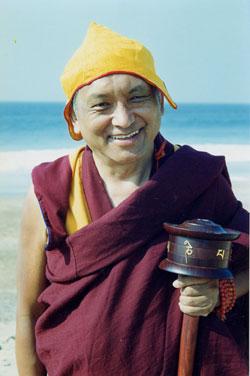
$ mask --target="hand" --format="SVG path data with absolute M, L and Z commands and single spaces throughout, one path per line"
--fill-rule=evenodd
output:
M 173 281 L 173 286 L 180 289 L 180 297 L 179 302 L 180 310 L 184 313 L 193 316 L 206 316 L 212 312 L 215 307 L 219 305 L 219 285 L 218 280 L 192 277 L 181 276 L 179 275 L 177 280 Z

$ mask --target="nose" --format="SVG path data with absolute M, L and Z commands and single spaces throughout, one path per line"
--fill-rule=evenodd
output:
M 112 125 L 114 126 L 126 128 L 128 127 L 134 122 L 135 118 L 133 112 L 129 109 L 123 104 L 121 103 L 117 103 L 117 104 L 112 115 Z

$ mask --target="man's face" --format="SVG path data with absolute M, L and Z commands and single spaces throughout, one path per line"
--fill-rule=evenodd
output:
M 154 140 L 160 128 L 161 111 L 160 104 L 152 92 L 152 88 L 144 80 L 127 74 L 114 74 L 98 79 L 91 84 L 80 89 L 77 96 L 77 119 L 76 124 L 79 128 L 85 141 L 91 149 L 95 157 L 110 165 L 117 164 L 135 163 L 140 160 L 150 158 L 153 152 Z

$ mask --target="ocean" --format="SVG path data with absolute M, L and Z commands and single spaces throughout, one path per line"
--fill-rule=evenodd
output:
M 180 104 L 177 110 L 174 110 L 168 106 L 165 107 L 165 112 L 162 121 L 162 134 L 172 142 L 182 144 L 248 144 L 250 140 L 250 105 L 242 105 Z M 76 142 L 72 141 L 68 135 L 66 124 L 63 115 L 64 103 L 28 103 L 0 102 L 0 151 L 25 150 L 63 149 L 76 147 Z
M 44 103 L 0 102 L 0 195 L 24 194 L 30 183 L 30 172 L 33 166 L 43 161 L 49 161 L 67 153 L 72 149 L 78 148 L 81 144 L 70 139 L 63 115 L 64 103 Z M 183 145 L 188 144 L 200 150 L 204 150 L 216 155 L 225 155 L 233 183 L 249 188 L 250 178 L 249 164 L 250 160 L 250 104 L 179 104 L 178 109 L 174 110 L 167 105 L 162 120 L 161 132 L 172 143 Z

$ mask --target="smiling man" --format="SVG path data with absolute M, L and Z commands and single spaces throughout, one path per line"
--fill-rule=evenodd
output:
M 176 375 L 177 369 L 182 313 L 203 317 L 200 323 L 198 347 L 195 360 L 195 375 L 239 375 L 247 375 L 245 318 L 246 296 L 248 288 L 246 265 L 248 256 L 247 249 L 248 214 L 232 193 L 224 158 L 197 151 L 188 146 L 176 147 L 159 134 L 164 97 L 172 107 L 177 108 L 163 82 L 156 73 L 153 59 L 149 51 L 138 42 L 119 35 L 100 25 L 92 23 L 84 41 L 67 65 L 61 79 L 68 100 L 64 112 L 71 137 L 76 140 L 84 140 L 86 144 L 70 156 L 64 156 L 53 162 L 40 164 L 32 171 L 33 185 L 27 198 L 22 221 L 20 253 L 18 267 L 18 301 L 16 346 L 17 362 L 20 375 L 50 375 L 143 376 Z M 240 242 L 235 245 L 230 267 L 233 271 L 236 301 L 226 320 L 222 322 L 217 313 L 221 303 L 219 281 L 202 278 L 179 278 L 158 268 L 164 256 L 168 235 L 163 229 L 163 222 L 180 223 L 189 218 L 206 218 L 228 227 L 241 231 Z
M 161 114 L 161 104 L 154 89 L 149 84 L 137 77 L 126 74 L 116 74 L 98 79 L 91 84 L 80 89 L 75 100 L 75 107 L 77 115 L 74 121 L 74 128 L 81 133 L 92 152 L 94 161 L 102 178 L 106 183 L 106 187 L 109 192 L 112 203 L 116 205 L 122 201 L 149 177 L 152 166 L 152 157 L 154 146 L 154 141 L 159 131 Z

